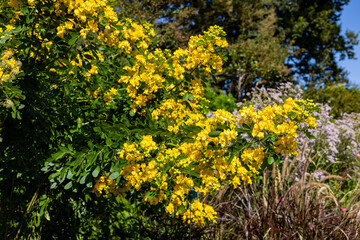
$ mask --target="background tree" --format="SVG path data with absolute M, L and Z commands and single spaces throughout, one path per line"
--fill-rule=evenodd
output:
M 307 89 L 304 93 L 304 97 L 313 99 L 317 103 L 328 104 L 331 108 L 330 113 L 336 118 L 343 117 L 344 113 L 353 113 L 351 112 L 360 113 L 360 90 L 353 86 L 348 86 L 344 84 L 340 84 L 338 85 L 330 85 L 323 88 L 318 89 L 312 87 Z
M 354 46 L 358 44 L 357 38 L 357 34 L 351 31 L 347 31 L 344 36 L 341 32 L 341 28 L 339 23 L 342 10 L 344 6 L 350 2 L 350 0 L 342 0 L 338 1 L 330 0 L 319 0 L 315 1 L 297 0 L 276 0 L 274 3 L 279 21 L 278 22 L 278 33 L 285 35 L 284 44 L 289 44 L 294 47 L 290 56 L 287 60 L 287 66 L 293 70 L 292 75 L 297 76 L 299 80 L 307 85 L 312 85 L 332 83 L 344 83 L 348 82 L 345 69 L 338 65 L 339 61 L 347 57 L 350 59 L 354 58 Z

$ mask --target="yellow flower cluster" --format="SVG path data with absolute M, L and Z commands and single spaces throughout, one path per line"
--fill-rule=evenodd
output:
M 183 123 L 186 117 L 190 115 L 191 111 L 187 109 L 185 105 L 183 104 L 184 100 L 179 100 L 177 101 L 173 99 L 166 99 L 161 103 L 159 107 L 158 107 L 152 111 L 152 115 L 153 119 L 158 120 L 161 116 L 165 116 L 168 118 L 171 125 L 168 126 L 168 130 L 172 131 L 176 133 L 179 131 L 179 125 Z
M 258 169 L 259 170 L 264 158 L 266 157 L 263 147 L 258 147 L 260 148 L 253 149 L 249 148 L 244 150 L 241 155 L 241 158 L 244 164 L 245 163 L 254 173 L 258 173 Z
M 184 62 L 183 67 L 188 70 L 191 70 L 203 68 L 204 72 L 208 75 L 213 69 L 217 72 L 222 72 L 222 58 L 216 52 L 216 48 L 220 47 L 221 48 L 227 47 L 228 43 L 220 37 L 225 36 L 225 32 L 220 27 L 216 26 L 211 26 L 208 31 L 205 31 L 203 35 L 196 36 L 192 36 L 189 41 L 187 50 L 181 49 L 175 51 L 174 56 L 175 69 L 180 62 Z
M 13 56 L 13 52 L 10 50 L 6 50 L 8 51 L 4 51 L 0 59 L 0 86 L 5 82 L 14 80 L 16 75 L 20 72 L 21 62 L 16 60 Z
M 217 71 L 221 71 L 223 62 L 220 56 L 216 53 L 216 49 L 227 45 L 226 41 L 222 38 L 224 33 L 220 27 L 213 27 L 202 35 L 192 38 L 188 45 L 188 49 L 179 49 L 172 54 L 170 52 L 157 49 L 153 52 L 147 51 L 148 37 L 144 33 L 143 29 L 131 22 L 132 32 L 125 26 L 122 32 L 123 36 L 127 39 L 127 42 L 121 42 L 121 47 L 128 50 L 132 49 L 133 43 L 139 39 L 145 39 L 145 41 L 136 44 L 137 54 L 134 55 L 135 61 L 133 65 L 124 67 L 126 74 L 121 77 L 118 82 L 126 87 L 127 92 L 133 103 L 131 108 L 134 113 L 140 108 L 145 107 L 150 100 L 158 101 L 156 94 L 165 89 L 167 93 L 177 95 L 182 98 L 188 94 L 189 98 L 184 100 L 167 99 L 153 112 L 153 116 L 157 118 L 165 112 L 173 108 L 174 112 L 179 111 L 178 115 L 187 115 L 188 114 L 184 101 L 188 100 L 192 108 L 199 109 L 198 103 L 204 100 L 204 90 L 203 85 L 199 79 L 191 79 L 190 82 L 184 82 L 184 73 L 189 70 L 195 70 L 199 71 L 203 68 L 206 74 L 212 70 Z M 152 30 L 147 30 L 151 36 Z M 170 76 L 164 79 L 164 75 Z M 172 116 L 177 119 L 180 116 Z M 136 36 L 131 38 L 127 36 Z
M 134 57 L 140 53 L 146 51 L 151 41 L 150 37 L 156 34 L 149 24 L 140 25 L 135 23 L 130 19 L 125 19 L 125 21 L 119 21 L 118 17 L 113 8 L 108 5 L 107 1 L 99 0 L 61 0 L 59 1 L 53 1 L 54 6 L 54 10 L 44 13 L 45 16 L 50 16 L 43 22 L 53 23 L 57 17 L 66 17 L 66 21 L 64 21 L 57 26 L 56 31 L 58 37 L 63 38 L 66 36 L 76 37 L 78 33 L 80 35 L 77 39 L 87 39 L 88 34 L 92 34 L 102 44 L 115 47 L 115 51 L 118 50 L 131 55 Z M 80 74 L 89 80 L 98 74 L 99 65 L 104 59 L 98 51 L 95 55 L 93 51 L 90 52 L 83 52 L 78 54 L 75 59 L 68 59 L 71 65 L 67 66 L 66 61 L 59 59 L 54 67 L 59 68 L 66 66 L 70 75 Z M 50 50 L 52 42 L 42 36 L 44 33 L 40 31 L 41 27 L 37 23 L 34 30 L 28 32 L 29 36 L 35 36 L 40 42 L 42 47 Z M 95 96 L 102 95 L 103 100 L 109 105 L 115 94 L 109 90 L 101 89 Z M 7 4 L 16 10 L 19 10 L 21 5 L 26 3 L 26 1 L 13 0 L 9 0 Z M 29 57 L 35 57 L 38 61 L 42 56 L 38 56 L 39 48 L 31 45 Z M 29 0 L 27 4 L 31 6 L 44 4 L 45 2 Z M 1 33 L 1 37 L 7 36 L 7 32 L 15 28 L 9 24 L 5 35 Z M 91 68 L 86 67 L 87 71 L 80 70 L 80 68 L 91 63 Z M 144 99 L 144 95 L 137 98 L 137 103 L 141 103 Z M 47 11 L 48 8 L 44 5 L 43 11 Z M 48 58 L 46 54 L 42 57 Z M 88 59 L 86 56 L 92 56 Z
M 110 103 L 113 99 L 112 95 L 113 96 L 117 94 L 117 89 L 113 88 L 112 88 L 110 89 L 109 90 L 109 91 L 105 93 L 103 98 L 107 105 L 110 105 Z
M 0 40 L 6 37 L 10 37 L 11 39 L 12 33 L 13 35 L 12 30 L 13 30 L 16 28 L 12 25 L 8 24 L 7 26 L 6 24 L 4 30 L 1 26 L 0 29 Z
M 149 55 L 151 59 L 157 59 L 161 58 L 161 51 L 159 50 L 152 54 L 152 53 L 147 56 L 141 54 L 135 55 L 135 63 L 133 67 L 126 66 L 124 69 L 127 74 L 121 77 L 118 81 L 121 84 L 125 84 L 127 93 L 133 103 L 131 107 L 134 113 L 138 110 L 136 109 L 146 106 L 147 102 L 154 98 L 154 94 L 156 94 L 160 89 L 164 88 L 165 84 L 165 79 L 159 74 L 162 70 L 164 66 L 161 65 L 156 62 L 152 62 L 148 61 Z
M 156 150 L 157 149 L 157 145 L 156 144 L 153 140 L 152 136 L 148 135 L 144 135 L 146 136 L 143 136 L 143 140 L 140 143 L 140 145 L 144 150 L 147 154 L 145 155 L 149 155 L 149 152 L 153 150 Z
M 204 225 L 205 222 L 204 219 L 207 218 L 209 222 L 217 223 L 216 222 L 216 220 L 217 212 L 210 206 L 200 202 L 197 198 L 190 204 L 189 209 L 186 210 L 182 217 L 183 221 L 188 223 L 193 222 L 197 224 L 198 225 Z
M 224 182 L 231 184 L 235 187 L 243 182 L 251 184 L 251 177 L 256 173 L 265 156 L 262 148 L 256 149 L 246 149 L 241 157 L 245 159 L 243 162 L 235 155 L 229 163 L 229 154 L 225 149 L 233 144 L 237 140 L 236 124 L 236 116 L 223 110 L 216 111 L 213 118 L 206 118 L 200 114 L 190 114 L 180 127 L 189 126 L 196 126 L 200 131 L 192 136 L 192 140 L 177 144 L 156 145 L 151 136 L 145 135 L 139 143 L 125 143 L 122 151 L 119 152 L 119 161 L 128 161 L 128 165 L 123 168 L 121 175 L 125 177 L 126 182 L 121 191 L 129 191 L 132 187 L 138 190 L 152 182 L 151 188 L 144 196 L 144 200 L 152 204 L 166 203 L 165 211 L 174 216 L 181 216 L 184 221 L 190 220 L 202 225 L 205 221 L 215 221 L 216 215 L 212 207 L 197 201 L 191 201 L 187 198 L 192 188 L 197 192 L 206 195 L 215 190 L 219 189 Z M 217 128 L 227 128 L 219 133 L 215 133 Z M 191 205 L 191 210 L 186 207 Z
M 157 149 L 156 143 L 152 140 L 152 136 L 145 135 L 140 143 L 141 144 L 131 143 L 125 143 L 121 152 L 119 152 L 119 157 L 128 161 L 128 165 L 122 169 L 121 174 L 125 177 L 126 183 L 123 189 L 128 190 L 133 187 L 137 190 L 141 189 L 141 185 L 147 182 L 152 182 L 157 175 L 158 175 L 158 171 L 155 167 L 156 163 L 154 160 L 148 162 L 144 159 L 149 156 L 151 151 Z
M 283 105 L 278 105 L 268 106 L 261 110 L 257 111 L 251 106 L 239 110 L 240 118 L 238 122 L 241 125 L 253 126 L 252 131 L 252 136 L 260 140 L 261 140 L 268 136 L 276 136 L 280 137 L 274 142 L 274 150 L 280 154 L 290 154 L 288 153 L 296 154 L 297 146 L 297 140 L 296 142 L 298 124 L 301 122 L 306 122 L 309 128 L 310 127 L 316 128 L 316 121 L 314 117 L 310 116 L 308 109 L 315 107 L 315 104 L 308 100 L 307 101 L 303 100 L 300 101 L 288 98 Z
M 317 129 L 316 128 L 317 126 L 316 120 L 317 119 L 312 116 L 310 116 L 310 112 L 314 112 L 312 111 L 316 110 L 316 106 L 311 99 L 308 99 L 304 100 L 298 100 L 296 101 L 298 105 L 303 106 L 303 107 L 306 111 L 303 112 L 303 118 L 305 118 L 305 123 L 306 123 L 308 127 Z
M 79 29 L 77 30 L 83 39 L 87 39 L 88 34 L 91 33 L 95 34 L 102 44 L 106 44 L 108 46 L 115 46 L 120 49 L 122 49 L 129 54 L 132 48 L 131 45 L 135 45 L 143 49 L 147 48 L 150 42 L 148 35 L 154 35 L 154 31 L 150 29 L 150 25 L 147 24 L 141 25 L 134 23 L 128 18 L 125 23 L 120 22 L 116 13 L 111 7 L 107 5 L 107 1 L 99 0 L 62 0 L 55 2 L 55 11 L 57 16 L 68 13 L 73 13 L 74 18 L 58 26 L 57 31 L 57 35 L 62 38 L 74 28 L 74 22 Z
M 111 197 L 109 196 L 115 195 L 115 196 L 119 194 L 119 191 L 117 187 L 116 189 L 117 184 L 114 180 L 107 177 L 106 175 L 102 174 L 100 178 L 95 180 L 95 183 L 92 190 L 98 197 L 102 195 L 106 197 Z
M 118 19 L 116 14 L 111 7 L 107 6 L 107 1 L 97 0 L 61 0 L 59 1 L 54 1 L 55 10 L 56 16 L 72 13 L 76 20 L 78 20 L 78 23 L 87 23 L 87 26 L 82 28 L 79 32 L 84 33 L 82 37 L 86 40 L 86 34 L 91 31 L 96 32 L 98 29 L 97 24 L 103 20 L 108 23 L 117 22 Z M 65 31 L 73 29 L 71 24 L 66 25 L 66 23 L 60 25 L 57 30 L 58 30 L 58 36 L 62 38 Z M 94 18 L 99 21 L 93 21 Z M 65 10 L 62 6 L 66 6 Z

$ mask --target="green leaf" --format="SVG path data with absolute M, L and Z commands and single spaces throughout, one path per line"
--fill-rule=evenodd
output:
M 105 142 L 106 140 L 106 144 L 107 146 L 111 146 L 112 144 L 112 142 L 110 138 L 106 137 Z
M 232 153 L 230 157 L 227 162 L 229 164 L 230 164 L 235 155 L 233 154 Z
M 98 177 L 100 171 L 100 167 L 98 165 L 97 168 L 92 172 L 92 176 L 95 178 Z
M 4 43 L 12 37 L 10 36 L 4 36 L 6 37 L 2 37 L 0 41 L 0 44 L 6 44 Z
M 135 114 L 132 110 L 131 112 L 130 110 L 129 115 L 133 117 L 134 115 L 135 117 Z
M 101 128 L 97 126 L 98 127 L 95 127 L 93 128 L 94 132 L 98 133 L 102 133 L 102 132 Z
M 41 170 L 41 171 L 46 172 L 49 170 L 49 166 L 44 166 L 46 167 L 42 167 Z
M 91 141 L 88 141 L 88 148 L 89 146 L 90 150 L 93 150 L 94 145 L 93 144 Z
M 69 152 L 68 148 L 64 147 L 65 146 L 61 146 L 59 147 L 60 151 L 61 151 L 65 153 Z
M 58 178 L 59 183 L 61 184 L 66 178 L 67 173 L 66 169 L 62 169 L 61 171 L 60 178 Z
M 195 170 L 186 169 L 182 171 L 184 171 L 184 172 L 192 176 L 196 177 L 200 177 L 200 173 Z
M 16 118 L 20 120 L 22 119 L 20 114 L 21 113 L 17 111 L 16 114 Z
M 264 142 L 271 137 L 271 134 L 268 134 L 268 135 L 264 137 L 261 141 Z
M 45 214 L 46 215 L 44 215 L 46 220 L 50 221 L 50 216 L 48 211 L 46 209 Z
M 42 216 L 44 212 L 46 205 L 43 204 L 39 212 L 40 216 Z
M 239 133 L 250 133 L 251 131 L 251 129 L 247 128 L 236 128 L 236 131 Z
M 64 188 L 66 190 L 71 188 L 72 186 L 72 181 L 71 181 L 65 185 Z
M 187 91 L 183 97 L 183 100 L 186 100 L 184 101 L 188 100 L 192 101 L 194 98 L 192 94 L 188 92 Z
M 72 174 L 71 170 L 68 170 L 66 178 L 69 179 L 71 179 L 73 176 L 73 172 Z
M 190 93 L 189 92 L 188 100 L 192 101 L 194 98 L 192 94 Z
M 80 118 L 77 118 L 77 128 L 81 128 L 82 126 L 83 121 L 82 118 L 78 117 Z
M 280 163 L 281 158 L 277 155 L 276 156 L 275 161 L 276 165 L 279 165 Z
M 270 165 L 274 162 L 274 158 L 271 154 L 268 158 L 268 164 Z
M 314 139 L 315 139 L 315 136 L 310 133 L 309 131 L 305 130 L 304 132 L 309 139 L 309 140 Z
M 49 176 L 49 180 L 53 179 L 60 175 L 61 173 L 61 171 L 58 171 L 54 173 Z
M 208 134 L 210 137 L 215 137 L 219 136 L 222 131 L 213 131 Z
M 291 118 L 296 118 L 297 116 L 298 115 L 294 112 L 290 112 L 289 114 L 288 112 L 288 117 Z
M 86 179 L 89 173 L 86 173 L 80 180 L 80 184 L 85 184 Z
M 145 196 L 146 196 L 146 199 L 147 197 L 150 201 L 156 194 L 156 192 L 154 191 L 151 191 L 147 192 Z
M 115 172 L 113 173 L 108 177 L 111 179 L 115 179 L 119 177 L 120 175 L 120 173 L 119 172 Z
M 242 125 L 244 130 L 250 131 L 253 127 L 253 124 L 250 125 L 250 126 L 246 124 L 244 124 Z
M 84 156 L 87 155 L 83 152 L 77 152 L 74 157 L 76 159 L 70 163 L 70 166 L 79 166 L 82 161 L 84 160 Z
M 57 152 L 51 155 L 51 157 L 53 160 L 57 160 L 63 157 L 67 152 L 62 151 L 58 151 L 60 152 Z
M 41 216 L 38 212 L 36 215 L 38 216 L 35 218 L 34 225 L 37 227 L 39 227 L 41 220 Z
M 53 185 L 50 186 L 50 189 L 54 189 L 57 185 L 57 183 L 55 182 L 51 184 Z
M 72 33 L 71 35 L 72 37 L 68 42 L 69 45 L 73 45 L 76 41 L 77 40 L 79 35 L 75 33 Z
M 98 156 L 99 152 L 90 152 L 86 158 L 87 162 L 86 167 L 92 166 L 92 165 L 96 160 Z

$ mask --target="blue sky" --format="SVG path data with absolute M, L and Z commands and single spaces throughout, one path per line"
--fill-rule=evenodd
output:
M 360 33 L 360 5 L 360 0 L 351 0 L 349 4 L 345 6 L 342 12 L 341 17 L 341 27 L 343 34 L 347 30 L 351 30 L 355 32 L 355 33 Z M 347 59 L 340 62 L 340 65 L 344 67 L 349 73 L 348 77 L 350 81 L 350 83 L 355 84 L 360 88 L 360 47 L 358 44 L 355 48 L 355 54 L 356 60 L 349 60 Z M 357 39 L 360 40 L 360 34 Z

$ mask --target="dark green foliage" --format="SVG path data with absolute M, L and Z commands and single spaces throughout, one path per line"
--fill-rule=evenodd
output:
M 345 35 L 341 34 L 341 30 L 339 22 L 342 9 L 351 0 L 339 0 L 341 1 L 327 0 L 310 1 L 304 0 L 275 0 L 276 11 L 279 19 L 277 31 L 285 36 L 285 44 L 291 44 L 294 48 L 287 61 L 289 67 L 294 70 L 293 74 L 295 74 L 308 85 L 312 85 L 326 83 L 341 83 L 348 82 L 346 76 L 346 72 L 338 63 L 338 54 L 341 60 L 347 57 L 350 59 L 354 58 L 354 46 L 358 44 L 357 34 L 349 30 Z

